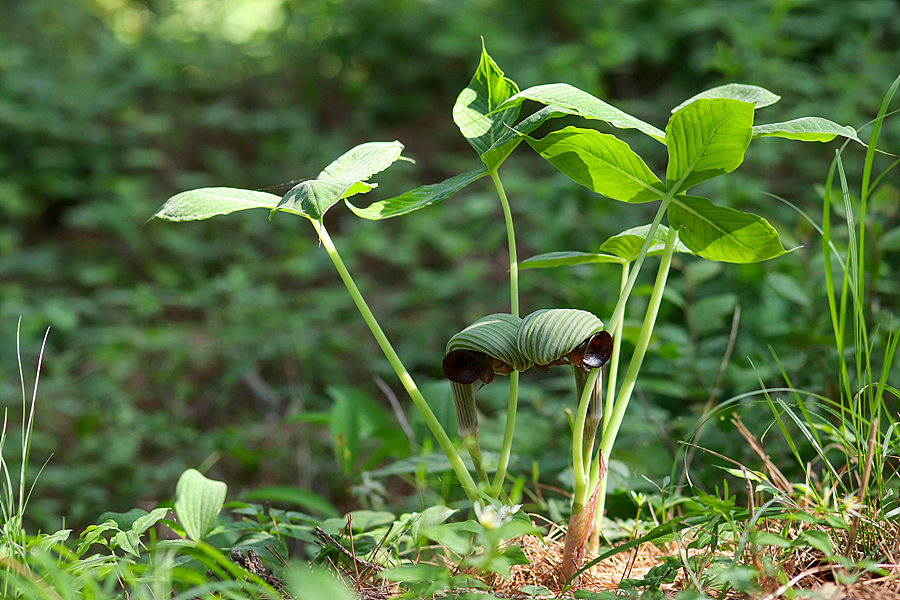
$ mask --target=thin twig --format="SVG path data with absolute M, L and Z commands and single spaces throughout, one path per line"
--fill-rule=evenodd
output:
M 407 437 L 411 447 L 415 447 L 415 437 L 396 395 L 390 387 L 378 375 L 374 375 L 373 379 L 381 391 L 386 395 L 390 402 L 400 425 Z

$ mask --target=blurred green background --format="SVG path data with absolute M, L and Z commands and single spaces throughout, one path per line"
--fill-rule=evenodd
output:
M 732 81 L 760 85 L 782 96 L 781 102 L 758 113 L 757 123 L 815 115 L 860 128 L 874 117 L 885 91 L 900 71 L 900 5 L 892 0 L 631 0 L 547 2 L 516 0 L 14 0 L 0 3 L 0 395 L 11 424 L 4 458 L 15 465 L 22 396 L 15 353 L 18 318 L 29 398 L 42 335 L 51 327 L 38 391 L 31 476 L 45 463 L 27 513 L 34 527 L 52 530 L 91 523 L 102 511 L 154 506 L 171 498 L 177 476 L 189 466 L 229 483 L 230 498 L 269 485 L 294 486 L 321 494 L 342 511 L 362 506 L 403 510 L 458 496 L 444 475 L 401 461 L 428 453 L 428 436 L 354 308 L 306 220 L 254 211 L 187 225 L 145 221 L 170 195 L 206 185 L 261 189 L 314 175 L 358 142 L 400 140 L 416 165 L 403 163 L 376 177 L 380 187 L 361 202 L 380 199 L 478 167 L 478 159 L 452 124 L 451 107 L 477 67 L 481 43 L 520 88 L 551 82 L 568 82 L 662 128 L 672 107 L 701 90 Z M 783 196 L 821 223 L 821 187 L 839 141 L 824 145 L 765 139 L 754 142 L 736 174 L 705 184 L 697 193 L 767 217 L 795 252 L 769 263 L 737 267 L 679 258 L 649 358 L 617 447 L 618 472 L 661 480 L 714 388 L 736 306 L 741 308 L 736 346 L 714 401 L 781 381 L 776 355 L 796 386 L 835 397 L 834 346 L 825 302 L 819 238 L 811 224 L 767 193 Z M 439 366 L 447 338 L 478 317 L 508 309 L 506 243 L 499 206 L 489 183 L 483 179 L 444 203 L 391 222 L 363 222 L 338 206 L 327 217 L 327 225 L 382 325 L 452 432 L 456 426 Z M 522 148 L 501 169 L 513 209 L 521 258 L 556 250 L 594 251 L 606 237 L 650 220 L 652 207 L 618 205 L 580 189 Z M 513 474 L 566 488 L 568 374 L 524 378 Z M 872 324 L 889 326 L 900 296 L 900 212 L 895 171 L 872 198 L 868 311 Z M 610 267 L 522 272 L 522 311 L 555 306 L 586 308 L 607 319 L 615 301 L 619 274 Z M 485 446 L 497 448 L 505 391 L 497 384 L 480 392 Z M 726 418 L 705 433 L 704 445 L 752 465 L 753 457 Z M 659 145 L 619 132 L 660 173 L 666 164 Z M 759 436 L 772 418 L 767 409 L 750 403 L 741 417 Z M 412 449 L 378 377 L 396 394 L 416 442 Z M 713 485 L 722 478 L 705 457 L 692 466 L 695 483 Z M 883 131 L 882 148 L 900 153 L 900 121 L 893 119 Z M 863 148 L 851 147 L 846 154 L 851 184 L 857 186 Z M 614 494 L 647 484 L 633 475 L 611 487 Z M 630 319 L 639 319 L 648 288 L 640 287 Z M 773 441 L 769 447 L 776 462 L 790 454 Z

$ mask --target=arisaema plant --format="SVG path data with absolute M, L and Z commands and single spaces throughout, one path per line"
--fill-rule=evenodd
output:
M 780 99 L 775 94 L 755 86 L 735 84 L 710 89 L 673 108 L 664 131 L 568 84 L 555 83 L 519 90 L 483 49 L 479 66 L 453 108 L 453 119 L 480 159 L 471 171 L 360 208 L 348 200 L 377 187 L 369 179 L 402 158 L 400 142 L 371 142 L 355 147 L 322 170 L 316 178 L 298 184 L 282 197 L 263 192 L 228 188 L 208 188 L 184 192 L 169 199 L 154 216 L 169 221 L 197 220 L 251 208 L 296 214 L 309 221 L 391 366 L 432 432 L 473 505 L 502 498 L 507 469 L 513 448 L 520 372 L 532 367 L 542 371 L 561 364 L 574 371 L 576 418 L 572 430 L 573 504 L 560 573 L 568 581 L 580 569 L 588 540 L 603 507 L 606 461 L 611 455 L 653 331 L 674 252 L 686 252 L 707 260 L 747 264 L 775 258 L 786 252 L 775 229 L 765 219 L 688 193 L 696 184 L 737 170 L 752 139 L 766 137 L 825 142 L 841 136 L 860 142 L 855 131 L 822 118 L 805 117 L 786 122 L 755 125 L 756 112 Z M 348 271 L 324 225 L 323 215 L 341 199 L 354 214 L 371 221 L 398 217 L 446 199 L 483 177 L 490 177 L 502 207 L 509 248 L 509 312 L 488 315 L 448 336 L 447 353 L 442 366 L 453 392 L 462 444 L 472 459 L 474 477 L 387 338 Z M 598 194 L 598 201 L 657 204 L 651 224 L 616 234 L 599 245 L 600 252 L 553 252 L 525 260 L 521 267 L 536 268 L 593 263 L 617 263 L 623 269 L 618 300 L 605 322 L 589 312 L 568 307 L 533 310 L 524 317 L 520 314 L 518 287 L 520 264 L 517 256 L 512 207 L 500 179 L 500 167 L 522 141 L 575 182 Z M 505 430 L 496 470 L 491 478 L 481 459 L 474 388 L 493 382 L 498 375 L 507 378 L 509 390 Z M 568 114 L 605 128 L 634 130 L 655 140 L 668 159 L 665 174 L 657 175 L 622 139 L 590 127 L 564 127 L 537 138 L 529 135 L 548 120 Z M 656 278 L 640 331 L 630 357 L 623 356 L 621 324 L 631 292 L 648 256 L 659 256 Z M 528 99 L 544 107 L 520 120 L 521 104 Z M 599 377 L 608 360 L 606 385 Z M 618 367 L 627 365 L 622 377 Z

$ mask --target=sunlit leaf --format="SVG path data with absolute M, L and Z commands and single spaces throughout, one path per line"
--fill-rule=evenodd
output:
M 348 207 L 353 213 L 360 217 L 372 220 L 379 220 L 404 215 L 448 198 L 479 178 L 485 176 L 489 172 L 485 167 L 477 170 L 455 176 L 436 184 L 427 185 L 414 189 L 396 197 L 374 203 L 365 208 L 359 208 L 344 200 Z
M 534 86 L 516 94 L 504 103 L 503 107 L 520 105 L 524 100 L 532 100 L 584 118 L 600 120 L 620 129 L 636 129 L 665 144 L 665 133 L 657 128 L 571 85 L 559 83 Z
M 627 230 L 609 238 L 601 245 L 600 250 L 626 261 L 631 262 L 637 259 L 638 255 L 650 229 L 650 225 L 644 225 Z M 661 254 L 664 250 L 666 240 L 668 233 L 668 227 L 659 224 L 653 238 L 654 243 L 647 252 L 647 256 Z M 675 243 L 674 252 L 691 253 L 690 249 L 679 241 Z
M 210 480 L 194 469 L 188 469 L 180 477 L 176 487 L 175 509 L 179 522 L 183 526 L 188 537 L 192 540 L 198 542 L 203 540 L 213 528 L 225 498 L 227 487 L 224 482 Z
M 134 521 L 131 528 L 134 533 L 139 536 L 146 532 L 151 527 L 166 516 L 168 512 L 169 508 L 156 508 L 150 513 L 140 517 Z
M 277 196 L 269 193 L 235 188 L 215 187 L 192 190 L 180 193 L 170 198 L 151 218 L 158 218 L 170 221 L 184 221 L 201 220 L 242 210 L 257 208 L 274 208 L 281 199 Z
M 754 263 L 773 258 L 786 253 L 776 231 L 765 219 L 753 214 L 715 205 L 706 198 L 680 195 L 674 198 L 668 210 L 670 224 L 678 230 L 680 240 L 691 250 L 702 257 L 711 260 L 734 263 Z
M 833 140 L 836 136 L 843 136 L 864 145 L 854 128 L 840 125 L 824 118 L 809 116 L 785 122 L 754 126 L 752 130 L 754 138 L 761 137 L 778 137 L 803 141 L 826 142 Z
M 657 200 L 664 194 L 661 182 L 636 153 L 624 142 L 614 136 L 589 129 L 568 127 L 550 134 L 539 140 L 529 137 L 527 141 L 538 153 L 575 182 L 607 197 L 625 202 L 636 203 Z
M 524 119 L 513 128 L 508 128 L 481 157 L 484 164 L 490 169 L 499 164 L 525 139 L 525 135 L 537 128 L 547 119 L 564 116 L 568 113 L 551 106 L 543 108 Z
M 370 191 L 377 185 L 365 182 L 373 175 L 387 168 L 400 158 L 404 146 L 395 140 L 394 142 L 368 142 L 355 147 L 334 161 L 319 174 L 316 179 L 302 182 L 290 190 L 281 200 L 275 209 L 301 215 L 314 220 L 320 220 L 328 209 L 340 200 L 356 194 Z
M 519 263 L 519 269 L 548 268 L 562 266 L 573 266 L 582 264 L 597 263 L 613 263 L 620 264 L 625 262 L 622 258 L 609 254 L 599 254 L 580 252 L 553 252 L 539 255 L 529 258 Z
M 518 118 L 520 108 L 516 105 L 494 112 L 503 102 L 518 91 L 518 86 L 511 80 L 503 76 L 502 72 L 483 47 L 480 63 L 470 83 L 459 95 L 453 109 L 453 118 L 463 135 L 480 155 L 484 155 Z
M 717 98 L 737 100 L 754 104 L 756 110 L 771 105 L 780 100 L 779 96 L 761 87 L 752 85 L 740 84 L 726 84 L 726 85 L 715 87 L 700 93 L 690 98 L 670 111 L 674 113 L 698 99 L 713 99 Z
M 675 187 L 681 192 L 701 182 L 736 169 L 741 163 L 751 139 L 753 118 L 753 104 L 732 99 L 698 99 L 676 112 L 670 119 L 666 130 L 669 158 L 666 176 L 666 185 L 669 190 Z

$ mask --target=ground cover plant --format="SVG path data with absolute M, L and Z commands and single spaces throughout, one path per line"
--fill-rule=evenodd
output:
M 612 320 L 600 325 L 603 329 L 596 331 L 599 319 L 586 314 L 565 312 L 557 313 L 565 317 L 576 318 L 576 324 L 586 323 L 583 330 L 579 330 L 579 335 L 574 335 L 571 330 L 562 332 L 560 339 L 556 339 L 547 347 L 529 344 L 528 341 L 536 338 L 528 332 L 552 330 L 548 318 L 555 315 L 542 312 L 528 314 L 523 322 L 515 321 L 517 299 L 512 290 L 510 296 L 510 313 L 501 316 L 475 322 L 476 327 L 466 328 L 448 341 L 447 356 L 450 360 L 447 371 L 450 376 L 458 379 L 462 377 L 462 381 L 452 381 L 456 394 L 460 432 L 464 450 L 470 453 L 470 461 L 464 461 L 454 443 L 446 436 L 440 437 L 440 423 L 435 424 L 437 420 L 426 417 L 429 426 L 438 433 L 434 434 L 446 451 L 448 446 L 445 442 L 450 441 L 448 452 L 451 464 L 458 468 L 455 471 L 468 489 L 473 508 L 476 513 L 477 523 L 446 523 L 449 516 L 448 511 L 436 506 L 427 514 L 394 516 L 390 515 L 371 516 L 371 514 L 357 513 L 354 517 L 355 525 L 351 523 L 347 536 L 350 542 L 362 545 L 351 547 L 350 554 L 359 558 L 349 558 L 349 563 L 358 579 L 365 580 L 363 576 L 370 567 L 359 560 L 374 564 L 369 559 L 383 557 L 391 552 L 399 552 L 391 548 L 402 548 L 404 543 L 411 547 L 421 547 L 430 536 L 439 541 L 462 557 L 460 567 L 475 569 L 484 573 L 507 573 L 511 564 L 521 560 L 521 556 L 513 549 L 503 547 L 501 543 L 509 536 L 531 530 L 533 526 L 523 516 L 520 511 L 492 503 L 490 499 L 499 496 L 505 500 L 514 494 L 514 490 L 504 484 L 505 476 L 500 476 L 501 468 L 504 460 L 502 453 L 496 465 L 486 464 L 478 458 L 480 451 L 477 441 L 477 425 L 471 417 L 474 390 L 471 385 L 476 382 L 485 383 L 484 379 L 490 379 L 494 373 L 501 374 L 510 366 L 515 366 L 516 361 L 527 351 L 529 355 L 525 358 L 538 365 L 544 367 L 561 360 L 570 365 L 576 376 L 576 386 L 584 390 L 572 404 L 573 407 L 577 406 L 578 410 L 574 411 L 571 446 L 573 467 L 580 466 L 581 471 L 573 469 L 576 495 L 572 518 L 574 525 L 570 530 L 579 534 L 570 540 L 570 556 L 564 556 L 561 560 L 561 566 L 578 565 L 570 559 L 578 556 L 584 547 L 586 533 L 595 519 L 577 518 L 581 511 L 577 511 L 579 481 L 583 496 L 581 503 L 587 507 L 586 515 L 590 515 L 593 495 L 589 495 L 591 489 L 597 489 L 598 484 L 602 486 L 604 481 L 601 476 L 604 467 L 602 454 L 593 455 L 594 439 L 594 429 L 605 426 L 601 432 L 601 443 L 605 443 L 608 437 L 604 435 L 609 422 L 605 423 L 606 413 L 603 409 L 611 410 L 617 407 L 624 412 L 624 404 L 619 403 L 622 393 L 618 393 L 615 403 L 607 402 L 605 408 L 600 405 L 600 389 L 595 385 L 586 385 L 591 382 L 590 376 L 600 382 L 598 368 L 608 354 L 615 356 L 617 351 L 621 353 L 621 338 L 616 347 L 616 336 L 610 336 L 608 341 L 602 333 L 612 331 L 616 333 L 623 331 L 621 325 L 617 328 L 612 327 Z M 251 595 L 255 594 L 266 595 L 273 594 L 272 583 L 265 580 L 259 573 L 254 571 L 252 559 L 241 559 L 236 562 L 247 568 L 257 579 L 250 578 L 252 586 L 240 579 L 245 576 L 239 571 L 235 571 L 226 559 L 224 562 L 222 553 L 196 543 L 214 535 L 222 535 L 226 538 L 216 543 L 220 548 L 237 547 L 258 547 L 261 554 L 266 551 L 266 565 L 277 564 L 276 554 L 286 554 L 276 540 L 294 537 L 308 542 L 317 537 L 316 521 L 301 514 L 272 513 L 251 505 L 231 506 L 233 514 L 249 517 L 238 521 L 236 525 L 223 527 L 218 532 L 213 525 L 221 507 L 224 490 L 223 484 L 208 481 L 192 471 L 187 471 L 178 487 L 175 506 L 181 524 L 169 526 L 171 530 L 192 541 L 173 544 L 151 544 L 153 551 L 184 547 L 189 548 L 196 546 L 208 554 L 191 554 L 190 559 L 198 562 L 190 565 L 194 569 L 177 570 L 178 577 L 165 576 L 160 573 L 168 568 L 164 561 L 154 561 L 154 568 L 158 568 L 160 572 L 150 570 L 143 572 L 143 578 L 131 578 L 134 573 L 140 573 L 140 567 L 128 574 L 122 575 L 120 579 L 130 588 L 139 589 L 143 580 L 155 582 L 156 590 L 149 592 L 156 597 L 162 596 L 167 585 L 176 586 L 189 582 L 196 586 L 183 592 L 186 597 L 199 594 L 197 590 L 207 585 L 218 594 L 239 596 L 243 594 Z M 724 578 L 734 578 L 738 574 L 748 581 L 756 579 L 751 571 L 749 576 L 745 566 L 736 560 L 732 563 L 724 562 L 715 552 L 717 544 L 725 545 L 730 539 L 737 538 L 739 543 L 734 553 L 734 557 L 742 557 L 744 549 L 749 548 L 748 544 L 740 545 L 740 528 L 742 520 L 750 523 L 748 537 L 753 533 L 752 528 L 761 517 L 769 518 L 772 522 L 793 524 L 786 513 L 758 512 L 752 510 L 746 515 L 731 499 L 728 490 L 723 490 L 724 499 L 708 496 L 698 495 L 698 497 L 682 503 L 686 507 L 685 514 L 673 521 L 668 522 L 645 538 L 659 540 L 663 533 L 667 534 L 680 524 L 690 524 L 703 535 L 695 549 L 709 549 L 709 556 L 697 558 L 693 563 L 689 560 L 681 560 L 680 555 L 677 562 L 668 561 L 654 573 L 649 573 L 641 579 L 634 579 L 628 584 L 634 589 L 657 589 L 667 581 L 673 573 L 679 569 L 689 570 L 697 576 L 698 580 L 697 590 L 704 588 L 709 582 L 699 582 L 699 575 L 704 574 L 711 576 L 720 573 L 725 572 Z M 142 552 L 136 541 L 149 532 L 154 521 L 160 523 L 161 516 L 156 511 L 152 513 L 142 514 L 136 519 L 117 517 L 113 519 L 114 525 L 105 521 L 85 532 L 78 546 L 78 552 L 86 552 L 91 544 L 84 545 L 86 541 L 103 539 L 112 553 L 105 555 L 91 555 L 87 557 L 92 564 L 96 563 L 99 567 L 89 576 L 102 580 L 107 587 L 91 592 L 99 597 L 113 589 L 118 585 L 119 578 L 103 577 L 116 571 L 110 565 L 128 570 L 132 566 L 128 559 L 141 557 Z M 346 162 L 340 159 L 323 171 L 323 175 L 298 190 L 292 191 L 295 195 L 292 201 L 288 201 L 284 210 L 300 212 L 309 217 L 314 226 L 323 225 L 317 220 L 324 217 L 324 211 L 331 207 L 330 200 L 339 200 L 344 194 L 342 188 L 336 199 L 321 195 L 323 189 L 328 192 L 335 180 L 348 179 L 337 184 L 339 188 L 345 183 L 350 183 L 350 190 L 364 191 L 369 184 L 367 179 L 375 173 L 368 173 L 369 167 L 361 167 L 361 171 L 354 172 L 358 166 L 353 159 L 358 158 L 361 153 L 368 160 L 383 150 L 396 161 L 400 155 L 397 143 L 359 148 L 356 155 L 342 157 Z M 674 227 L 667 230 L 665 236 L 651 234 L 649 230 L 628 231 L 623 235 L 616 236 L 601 248 L 604 253 L 587 255 L 573 253 L 557 254 L 539 257 L 532 261 L 519 263 L 519 266 L 551 266 L 582 261 L 596 262 L 609 261 L 622 265 L 623 274 L 635 274 L 643 250 L 644 256 L 650 254 L 654 244 L 668 241 Z M 519 142 L 523 139 L 542 153 L 547 155 L 547 159 L 561 160 L 551 147 L 542 147 L 541 143 L 556 132 L 552 132 L 540 138 L 523 138 L 534 131 L 525 131 L 530 124 L 541 121 L 544 116 L 532 117 L 533 121 L 524 127 L 497 117 L 507 110 L 514 110 L 505 105 L 517 94 L 512 94 L 510 97 L 488 106 L 486 110 L 476 110 L 474 119 L 467 122 L 465 111 L 461 109 L 459 119 L 462 123 L 461 128 L 464 132 L 468 127 L 480 134 L 480 121 L 484 120 L 497 127 L 495 131 L 502 142 L 504 137 L 509 136 L 503 143 L 512 145 Z M 478 579 L 473 579 L 470 574 L 439 566 L 428 568 L 423 565 L 417 565 L 418 569 L 402 567 L 396 571 L 383 574 L 385 579 L 407 582 L 407 588 L 416 594 L 425 594 L 453 587 L 476 587 Z M 503 160 L 499 160 L 492 169 L 485 164 L 485 171 L 477 170 L 469 173 L 461 180 L 455 179 L 433 187 L 428 187 L 424 192 L 421 190 L 404 200 L 393 199 L 366 209 L 356 209 L 360 211 L 369 210 L 380 210 L 395 203 L 393 209 L 404 214 L 410 207 L 418 207 L 420 202 L 427 205 L 430 200 L 438 200 L 448 190 L 452 191 L 456 185 L 466 182 L 467 177 L 475 178 L 489 176 L 494 180 L 509 223 L 511 224 L 509 203 L 505 201 L 497 170 Z M 794 547 L 807 548 L 821 552 L 829 559 L 837 559 L 842 557 L 835 553 L 836 547 L 832 541 L 830 546 L 817 532 L 821 530 L 799 527 L 794 532 L 787 524 L 778 538 L 761 536 L 753 540 L 757 546 L 773 548 Z M 893 429 L 893 423 L 885 423 L 884 427 L 889 432 L 887 436 L 880 438 L 882 425 L 874 426 L 875 419 L 859 421 L 853 425 L 852 436 L 844 435 L 843 439 L 836 437 L 845 447 L 852 447 L 859 444 L 865 438 L 867 450 L 869 445 L 882 448 L 882 456 L 891 454 L 890 433 Z M 496 82 L 504 83 L 503 77 L 485 54 L 482 59 L 482 66 L 468 89 L 472 91 L 477 99 L 479 85 L 483 83 L 486 88 L 493 90 Z M 473 335 L 479 328 L 479 326 L 496 322 L 499 331 L 509 332 L 509 324 L 515 323 L 515 348 L 510 344 L 493 345 L 494 338 L 483 338 Z M 865 397 L 873 405 L 875 413 L 879 409 L 882 396 L 885 390 L 890 391 L 883 376 L 878 385 L 865 388 L 876 395 Z M 25 540 L 25 544 L 30 544 L 29 548 L 39 550 L 43 547 L 57 547 L 53 545 L 65 536 L 57 533 L 56 537 L 46 536 L 33 540 Z M 508 230 L 510 242 L 510 268 L 511 290 L 515 288 L 514 280 L 516 268 L 514 235 L 511 225 Z M 8 571 L 6 581 L 20 585 L 23 590 L 31 589 L 23 582 L 28 579 L 28 571 L 23 569 L 14 572 Z M 518 378 L 518 368 L 504 374 L 510 375 L 510 416 L 507 420 L 508 430 L 514 431 L 512 411 L 515 407 L 512 381 Z M 571 130 L 563 130 L 559 136 L 566 135 L 561 142 L 577 142 L 581 134 L 590 139 L 597 135 L 589 130 L 583 132 Z M 66 572 L 85 573 L 85 563 L 80 561 L 83 556 L 76 553 L 76 559 L 60 572 L 60 579 L 64 578 Z M 333 537 L 338 536 L 344 528 L 345 520 L 341 519 L 327 524 L 327 528 L 322 527 L 324 533 Z M 683 248 L 672 243 L 670 249 L 666 243 L 654 249 L 662 255 L 663 261 L 677 249 L 692 250 L 686 243 Z M 337 257 L 336 253 L 324 228 L 316 228 L 326 250 L 332 253 L 332 257 Z M 815 525 L 829 524 L 837 526 L 824 517 L 835 517 L 834 511 L 826 510 L 821 514 L 815 516 Z M 625 151 L 612 140 L 600 138 L 606 140 L 598 146 L 608 149 L 607 145 L 612 148 L 611 153 L 618 152 L 630 157 Z M 197 572 L 205 575 L 204 569 L 213 571 L 219 579 L 219 583 L 209 583 L 202 577 L 196 577 Z M 325 554 L 340 554 L 338 547 L 342 542 L 324 542 Z M 656 189 L 664 203 L 666 192 L 653 186 L 654 181 L 649 181 L 643 180 L 644 190 Z M 572 105 L 560 106 L 552 103 L 548 108 L 552 109 L 550 113 L 573 111 Z M 410 384 L 403 375 L 404 371 L 397 355 L 388 351 L 389 358 L 397 358 L 393 365 L 400 364 L 401 381 L 406 385 Z M 250 192 L 251 197 L 265 200 L 266 204 L 261 204 L 267 208 L 274 208 L 269 203 L 270 198 L 257 192 Z M 789 411 L 781 412 L 778 400 L 773 400 L 773 405 L 777 416 L 796 414 Z M 497 150 L 492 143 L 485 152 L 478 152 L 487 156 L 486 162 L 490 162 L 498 156 L 490 154 L 491 149 Z M 808 427 L 809 436 L 815 440 L 822 424 Z M 236 198 L 240 200 L 243 193 L 231 191 L 224 194 L 226 200 Z M 47 593 L 36 578 L 34 596 Z M 859 294 L 844 295 L 845 300 L 844 307 L 850 302 L 858 301 Z M 538 586 L 532 586 L 527 592 L 537 597 L 544 593 Z M 50 569 L 53 565 L 49 562 L 36 566 L 36 571 L 40 573 L 42 569 Z M 507 351 L 513 352 L 509 361 L 497 362 L 496 358 L 502 358 Z M 599 358 L 595 361 L 590 356 L 594 345 L 599 349 Z M 765 576 L 776 577 L 769 572 L 762 569 L 757 571 L 760 580 Z M 671 205 L 678 206 L 677 196 L 678 192 L 673 192 L 669 201 Z M 197 500 L 192 513 L 187 497 L 193 495 Z M 874 414 L 854 410 L 848 412 L 848 417 L 852 418 L 859 414 Z M 181 567 L 188 562 L 181 562 L 185 557 L 173 559 L 175 566 Z M 503 448 L 505 452 L 513 453 L 513 445 L 504 443 Z M 74 590 L 83 585 L 76 578 L 70 586 Z M 733 88 L 729 90 L 719 90 L 718 94 L 727 95 L 735 93 Z M 591 371 L 576 368 L 579 362 L 595 370 Z M 848 129 L 837 127 L 840 135 L 847 135 L 851 133 Z M 841 323 L 840 312 L 835 307 L 835 323 Z M 821 498 L 816 498 L 824 504 L 827 500 L 828 493 L 820 493 Z M 342 262 L 338 256 L 334 263 L 344 277 L 344 273 L 339 266 Z M 197 195 L 191 196 L 181 196 L 179 201 L 197 199 Z M 849 390 L 854 383 L 848 379 L 842 387 Z M 381 553 L 377 546 L 380 540 L 383 547 L 387 546 L 388 550 Z M 519 346 L 519 332 L 522 332 L 524 351 Z M 614 374 L 607 374 L 607 387 L 614 379 Z M 850 394 L 846 404 L 853 406 L 854 394 Z M 109 537 L 93 537 L 97 531 L 106 533 Z M 217 203 L 222 200 L 221 193 L 218 198 L 213 198 L 214 206 L 221 207 Z M 352 535 L 354 531 L 358 534 L 362 533 L 369 534 L 361 539 Z M 459 366 L 464 375 L 459 375 L 454 371 L 453 366 Z M 368 319 L 370 324 L 375 323 L 373 327 L 377 332 L 380 328 L 373 319 Z M 845 510 L 859 510 L 850 502 Z M 870 452 L 873 462 L 879 458 L 878 453 Z M 766 477 L 772 477 L 753 473 L 767 484 Z M 684 206 L 691 207 L 690 200 L 680 200 Z M 859 434 L 867 428 L 872 433 L 867 436 Z M 835 485 L 842 479 L 837 476 L 830 484 Z M 862 257 L 858 256 L 853 264 L 861 264 Z M 877 493 L 883 492 L 882 485 L 876 485 Z M 649 134 L 659 134 L 659 130 L 649 129 Z M 488 473 L 494 474 L 494 481 L 488 481 Z M 114 552 L 118 550 L 126 555 L 124 559 Z M 654 293 L 651 298 L 656 298 L 655 302 L 659 301 L 654 285 Z M 780 244 L 773 252 L 778 254 L 782 251 Z M 625 288 L 631 278 L 623 277 Z M 526 319 L 532 319 L 526 324 L 536 328 L 529 330 L 525 323 Z M 21 555 L 21 564 L 28 564 L 25 557 Z M 617 194 L 622 193 L 621 186 L 613 190 Z M 890 359 L 884 362 L 888 371 L 890 367 Z M 397 533 L 389 535 L 394 525 L 397 529 Z M 508 153 L 505 149 L 500 154 L 504 159 Z M 818 135 L 828 136 L 828 132 L 819 131 Z M 882 568 L 878 564 L 862 567 Z M 612 341 L 612 349 L 608 350 L 607 342 Z M 17 563 L 9 562 L 5 563 L 12 568 Z M 413 384 L 408 387 L 414 391 L 418 387 Z M 798 408 L 805 408 L 805 404 L 798 402 Z M 355 297 L 359 303 L 365 304 L 360 297 Z M 607 185 L 609 180 L 604 179 L 600 184 Z M 415 392 L 411 390 L 410 395 L 416 400 Z M 750 218 L 751 223 L 760 224 L 760 222 Z M 645 323 L 649 322 L 652 331 L 653 322 L 645 319 Z M 613 398 L 615 394 L 607 393 L 607 398 Z M 579 527 L 579 523 L 588 523 L 586 527 Z M 614 319 L 619 306 L 612 312 Z M 657 214 L 663 217 L 662 207 Z M 733 98 L 719 98 L 719 100 L 733 100 Z M 869 344 L 862 344 L 861 348 L 868 348 Z M 756 506 L 762 506 L 766 502 L 758 502 Z M 622 250 L 621 244 L 626 243 L 626 249 Z M 864 459 L 858 464 L 869 464 Z M 867 196 L 865 183 L 863 197 Z M 857 273 L 866 271 L 857 267 Z M 671 211 L 668 216 L 671 224 L 672 216 Z M 788 498 L 791 492 L 784 490 L 786 495 Z M 253 546 L 258 540 L 264 543 Z M 577 169 L 569 169 L 577 175 Z M 682 221 L 682 228 L 687 228 L 686 224 Z M 20 488 L 19 497 L 21 503 L 22 496 Z M 858 352 L 854 356 L 865 356 Z M 471 472 L 469 468 L 467 462 L 471 462 Z M 618 386 L 611 384 L 614 391 Z M 512 336 L 506 335 L 506 342 Z M 385 526 L 385 519 L 391 524 Z M 278 204 L 282 200 L 275 197 Z M 303 204 L 311 198 L 311 203 Z M 365 316 L 367 310 L 361 308 Z M 789 425 L 782 422 L 785 429 Z M 833 470 L 839 474 L 840 468 Z M 764 492 L 769 487 L 761 487 Z M 599 499 L 606 495 L 598 494 Z M 203 566 L 198 570 L 197 563 Z M 662 280 L 658 276 L 657 284 Z M 786 585 L 790 582 L 786 581 L 781 585 Z M 660 287 L 665 284 L 665 277 Z M 854 456 L 851 452 L 846 457 Z M 419 528 L 413 530 L 417 523 Z M 228 536 L 229 531 L 235 535 Z M 708 516 L 711 511 L 714 517 Z M 863 520 L 864 529 L 867 523 Z M 258 537 L 253 539 L 254 532 Z M 33 593 L 27 590 L 24 594 Z M 620 300 L 623 307 L 625 301 Z M 827 444 L 819 444 L 824 448 Z M 580 461 L 576 458 L 580 453 Z M 478 462 L 482 462 L 480 470 Z M 856 531 L 860 527 L 857 522 Z M 625 550 L 621 546 L 618 551 Z M 346 178 L 348 171 L 351 176 Z M 545 113 L 547 119 L 551 116 Z M 702 118 L 696 119 L 702 123 Z M 742 470 L 739 475 L 745 475 Z M 470 473 L 475 473 L 474 479 Z M 591 184 L 595 185 L 592 177 Z M 862 287 L 856 286 L 857 291 Z M 383 212 L 377 216 L 384 216 Z M 466 480 L 467 475 L 471 483 Z M 431 526 L 427 526 L 423 527 L 423 523 Z M 424 401 L 425 395 L 420 398 Z M 336 173 L 341 176 L 334 177 Z M 892 511 L 890 507 L 886 512 Z M 274 529 L 270 523 L 275 524 Z M 863 324 L 857 319 L 858 324 Z M 813 136 L 817 135 L 813 130 Z M 890 417 L 882 417 L 886 420 Z M 262 575 L 267 576 L 263 571 Z

